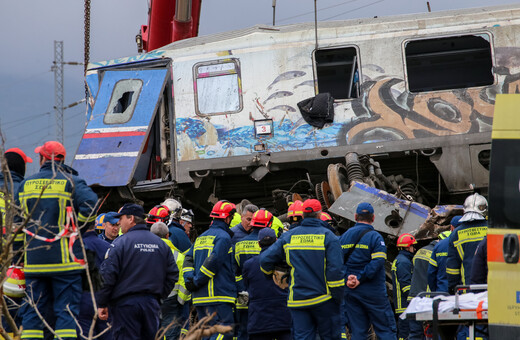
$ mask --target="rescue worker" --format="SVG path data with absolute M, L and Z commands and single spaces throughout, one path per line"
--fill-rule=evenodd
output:
M 470 284 L 487 284 L 487 276 L 488 272 L 487 259 L 487 235 L 479 244 L 476 251 L 475 250 L 475 255 L 473 259 L 471 276 L 470 279 Z
M 368 337 L 370 324 L 372 324 L 378 339 L 383 340 L 396 339 L 396 328 L 394 316 L 387 296 L 385 275 L 386 247 L 382 236 L 371 227 L 374 220 L 374 210 L 371 204 L 365 202 L 359 204 L 356 209 L 355 218 L 357 223 L 341 236 L 340 241 L 343 250 L 345 267 L 345 276 L 347 280 L 347 287 L 345 291 L 345 312 L 347 323 L 350 327 L 352 339 L 364 339 Z
M 35 149 L 40 159 L 40 171 L 21 182 L 19 191 L 15 196 L 16 204 L 22 208 L 23 214 L 16 220 L 30 218 L 26 227 L 29 234 L 25 234 L 24 243 L 25 254 L 24 266 L 28 296 L 40 311 L 47 311 L 52 302 L 56 319 L 55 334 L 64 339 L 76 339 L 77 335 L 75 319 L 78 315 L 82 289 L 83 256 L 79 242 L 75 242 L 67 237 L 69 232 L 74 232 L 72 224 L 74 220 L 73 212 L 77 212 L 77 221 L 80 226 L 93 224 L 96 217 L 94 213 L 97 202 L 97 196 L 78 175 L 76 171 L 63 163 L 66 155 L 65 147 L 61 143 L 54 141 L 49 141 Z M 35 308 L 26 308 L 23 315 L 23 326 L 22 339 L 43 339 L 43 324 Z M 69 253 L 70 242 L 73 251 Z
M 410 290 L 407 299 L 409 303 L 413 298 L 417 296 L 422 292 L 427 292 L 432 291 L 428 285 L 428 269 L 433 250 L 438 242 L 438 239 L 433 240 L 427 245 L 419 249 L 413 257 L 413 272 Z M 410 327 L 409 340 L 421 340 L 425 339 L 423 323 L 415 320 L 410 320 L 409 323 Z
M 95 229 L 99 237 L 104 230 L 104 223 L 103 225 L 104 218 L 106 213 L 101 213 L 96 217 L 95 224 Z
M 146 219 L 145 219 L 147 226 L 151 227 L 154 223 L 159 222 L 168 223 L 170 218 L 170 213 L 169 209 L 165 206 L 161 205 L 157 205 L 151 209 L 148 213 Z
M 291 224 L 290 223 L 289 230 L 290 230 L 300 225 L 301 222 L 303 218 L 303 202 L 299 200 L 296 200 L 296 201 L 290 204 L 288 209 L 287 216 L 288 217 Z
M 191 291 L 193 304 L 196 308 L 199 319 L 216 312 L 216 317 L 211 320 L 210 324 L 232 325 L 234 323 L 233 310 L 237 294 L 231 238 L 232 234 L 229 225 L 235 211 L 235 205 L 227 201 L 219 201 L 214 206 L 210 214 L 213 220 L 208 230 L 199 236 L 186 255 L 183 267 L 184 276 L 186 288 Z M 213 334 L 210 339 L 229 339 L 233 338 L 233 332 L 223 334 Z
M 260 268 L 260 258 L 257 254 L 244 262 L 242 273 L 244 280 L 245 286 L 249 295 L 248 321 L 247 332 L 250 340 L 291 340 L 291 329 L 292 321 L 290 312 L 287 306 L 288 291 L 279 287 L 269 278 L 264 275 Z M 258 243 L 262 252 L 268 249 L 276 240 L 275 232 L 270 228 L 262 228 L 258 234 Z M 256 223 L 254 217 L 252 223 Z
M 161 329 L 165 330 L 165 340 L 174 340 L 178 339 L 181 332 L 181 329 L 187 320 L 187 316 L 189 315 L 189 302 L 191 299 L 191 295 L 187 289 L 185 288 L 183 276 L 179 274 L 179 278 L 169 296 L 162 302 L 161 309 L 161 321 L 160 325 Z M 182 273 L 182 267 L 184 260 L 184 256 L 173 244 L 169 239 L 169 230 L 165 223 L 159 221 L 154 223 L 150 229 L 151 232 L 161 238 L 170 248 L 175 258 L 179 273 Z
M 283 234 L 271 247 L 261 254 L 260 259 L 261 270 L 268 276 L 273 275 L 276 265 L 286 260 L 291 267 L 291 280 L 290 291 L 287 303 L 293 319 L 293 338 L 298 339 L 310 339 L 315 340 L 317 330 L 321 340 L 340 339 L 342 331 L 341 326 L 340 310 L 345 282 L 342 267 L 341 249 L 338 238 L 333 234 L 319 218 L 321 211 L 321 203 L 315 199 L 309 199 L 304 202 L 303 209 L 304 218 L 299 227 L 293 229 Z
M 250 225 L 254 212 L 258 211 L 258 207 L 252 204 L 248 204 L 243 208 L 241 216 L 241 222 L 230 229 L 233 233 L 232 240 L 233 245 L 238 241 L 245 237 L 250 233 L 251 229 Z
M 237 338 L 240 340 L 247 340 L 248 316 L 247 293 L 246 288 L 243 282 L 242 269 L 245 262 L 249 259 L 259 254 L 261 249 L 258 243 L 258 233 L 264 228 L 270 228 L 273 222 L 273 215 L 268 211 L 264 209 L 259 209 L 254 214 L 250 223 L 251 231 L 248 235 L 235 244 L 235 257 L 237 269 L 236 280 L 237 281 L 238 297 L 236 307 L 238 314 L 238 327 Z
M 335 222 L 331 215 L 325 212 L 322 212 L 319 219 L 327 223 L 327 228 L 331 231 L 337 236 L 339 236 L 339 234 L 335 228 L 334 227 Z
M 104 260 L 105 255 L 111 244 L 101 239 L 100 239 L 96 233 L 94 225 L 91 225 L 82 237 L 87 255 L 90 278 L 92 283 L 92 288 L 89 284 L 86 275 L 83 279 L 83 292 L 81 298 L 79 315 L 78 316 L 79 331 L 84 336 L 88 336 L 94 317 L 96 313 L 94 308 L 91 291 L 97 292 L 101 288 L 102 282 L 99 270 Z M 95 322 L 93 336 L 97 336 L 96 339 L 105 340 L 112 340 L 112 332 L 108 324 L 106 320 L 102 320 L 96 319 Z
M 99 319 L 104 320 L 108 319 L 109 307 L 112 318 L 112 332 L 115 340 L 148 339 L 155 339 L 159 327 L 160 299 L 165 299 L 169 295 L 178 279 L 178 270 L 173 253 L 167 245 L 158 237 L 150 232 L 145 224 L 143 207 L 137 204 L 127 203 L 120 210 L 118 214 L 123 235 L 114 241 L 107 252 L 106 258 L 101 267 L 101 271 L 104 281 L 104 286 L 97 294 L 98 309 Z
M 432 292 L 448 292 L 448 280 L 446 272 L 447 259 L 448 255 L 449 237 L 454 229 L 459 226 L 459 221 L 462 216 L 456 216 L 451 219 L 450 226 L 450 230 L 443 232 L 439 235 L 440 241 L 435 245 L 429 262 L 428 273 L 428 284 Z
M 13 198 L 14 194 L 18 191 L 20 184 L 24 179 L 25 174 L 26 170 L 26 163 L 32 163 L 33 161 L 30 157 L 26 156 L 22 150 L 18 148 L 11 148 L 5 151 L 4 156 L 11 177 L 12 183 L 12 188 L 8 179 L 4 178 L 4 173 L 0 171 L 0 210 L 3 215 L 5 212 L 5 203 L 2 197 L 4 191 L 11 193 L 11 199 Z
M 119 223 L 119 218 L 116 217 L 117 213 L 115 212 L 109 212 L 103 215 L 102 224 L 103 232 L 98 235 L 99 238 L 109 243 L 109 244 L 113 242 L 119 235 L 120 228 Z
M 191 240 L 191 233 L 193 229 L 193 222 L 194 214 L 192 210 L 183 209 L 181 215 L 179 223 L 183 226 L 186 234 Z
M 186 236 L 184 227 L 179 223 L 179 219 L 181 215 L 182 211 L 182 207 L 180 203 L 176 200 L 169 198 L 160 205 L 168 208 L 170 215 L 170 222 L 168 226 L 170 235 L 169 239 L 175 247 L 177 249 L 182 253 L 185 254 L 192 244 L 187 234 Z
M 460 225 L 450 235 L 449 240 L 447 266 L 446 270 L 448 278 L 448 290 L 451 294 L 455 294 L 455 287 L 458 285 L 466 285 L 470 283 L 470 277 L 472 270 L 472 265 L 475 252 L 479 244 L 487 234 L 487 222 L 485 216 L 487 212 L 487 199 L 476 193 L 467 197 L 463 205 L 464 213 L 462 217 L 459 221 Z M 466 339 L 469 333 L 468 326 L 460 326 L 457 336 L 458 339 Z
M 405 310 L 408 305 L 408 296 L 410 291 L 413 272 L 413 267 L 412 260 L 414 256 L 415 249 L 414 245 L 418 243 L 412 234 L 404 233 L 398 237 L 396 245 L 399 251 L 398 255 L 393 262 L 391 267 L 393 286 L 395 313 L 398 318 L 397 326 L 398 340 L 407 339 L 410 331 L 410 324 L 408 319 L 401 319 L 399 317 Z
M 462 284 L 463 285 L 469 284 L 473 258 L 478 245 L 484 238 L 487 234 L 487 222 L 485 218 L 488 204 L 486 198 L 476 193 L 466 198 L 464 205 L 464 213 L 462 217 L 459 221 L 460 225 L 450 234 L 449 241 L 447 267 L 446 271 L 448 276 L 448 289 L 450 293 L 454 293 L 456 285 Z

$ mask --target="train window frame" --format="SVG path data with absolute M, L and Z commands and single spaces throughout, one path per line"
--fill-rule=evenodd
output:
M 238 58 L 227 58 L 223 59 L 199 62 L 193 65 L 193 79 L 194 93 L 195 111 L 198 116 L 205 117 L 238 113 L 243 110 L 243 101 L 242 86 L 240 62 Z M 223 76 L 236 75 L 236 88 L 238 107 L 234 110 L 229 110 L 225 111 L 221 110 L 216 110 L 213 112 L 202 112 L 200 108 L 201 101 L 199 101 L 199 89 L 201 88 L 198 84 L 198 80 L 201 79 Z M 200 73 L 198 72 L 201 67 L 206 67 L 211 68 L 211 66 L 219 65 L 220 64 L 234 64 L 233 70 L 223 70 Z M 204 73 L 204 76 L 199 76 Z
M 496 64 L 495 57 L 493 35 L 490 31 L 477 31 L 475 32 L 461 32 L 448 35 L 430 36 L 418 38 L 412 38 L 404 40 L 401 47 L 402 51 L 403 68 L 405 77 L 406 89 L 411 93 L 425 93 L 436 92 L 451 91 L 459 89 L 472 88 L 476 88 L 496 85 L 497 81 L 497 77 L 494 68 Z M 464 80 L 465 84 L 460 86 L 455 86 L 440 88 L 426 88 L 425 86 L 419 87 L 421 86 L 414 87 L 410 85 L 410 72 L 408 67 L 409 63 L 407 57 L 406 49 L 409 43 L 422 41 L 431 41 L 441 39 L 459 38 L 460 37 L 480 37 L 489 43 L 489 60 L 491 64 L 489 69 L 491 73 L 492 82 L 484 84 L 478 84 L 472 85 L 469 80 Z
M 124 124 L 131 120 L 133 116 L 136 107 L 144 84 L 142 79 L 121 79 L 116 82 L 113 87 L 110 99 L 105 112 L 103 119 L 103 123 L 107 125 Z M 131 88 L 133 88 L 133 92 L 130 104 L 126 106 L 125 111 L 118 113 L 113 112 L 117 104 L 113 101 L 119 101 L 122 97 L 115 91 L 120 91 L 123 86 L 129 82 Z M 130 91 L 126 91 L 121 94 L 124 95 Z M 130 109 L 126 114 L 125 112 L 129 109 Z
M 312 54 L 313 64 L 314 77 L 315 81 L 315 88 L 314 90 L 316 95 L 320 93 L 319 89 L 320 81 L 318 73 L 318 67 L 319 67 L 316 54 L 320 51 L 325 51 L 347 49 L 355 49 L 355 57 L 356 69 L 358 73 L 357 88 L 357 96 L 354 97 L 352 96 L 348 98 L 336 98 L 332 92 L 331 94 L 335 102 L 342 102 L 354 100 L 360 98 L 362 95 L 362 91 L 361 87 L 362 83 L 361 56 L 360 50 L 357 45 L 350 44 L 348 45 L 339 45 L 322 47 L 313 50 Z M 351 72 L 349 86 L 352 86 L 354 82 L 354 76 Z M 352 89 L 350 91 L 352 94 Z

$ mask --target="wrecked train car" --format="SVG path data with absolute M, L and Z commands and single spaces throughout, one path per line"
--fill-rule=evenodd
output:
M 445 202 L 455 195 L 487 188 L 492 116 L 496 93 L 516 93 L 520 84 L 520 4 L 495 7 L 392 17 L 318 23 L 316 36 L 314 24 L 301 24 L 277 27 L 257 26 L 247 29 L 180 41 L 145 54 L 89 64 L 87 74 L 90 96 L 91 117 L 72 164 L 96 190 L 115 199 L 139 199 L 152 206 L 167 195 L 178 195 L 186 204 L 205 212 L 216 198 L 237 201 L 245 197 L 260 205 L 272 207 L 272 194 L 298 192 L 303 195 L 317 195 L 328 205 L 348 188 L 350 174 L 344 165 L 346 153 L 369 155 L 374 169 L 394 178 L 388 185 L 412 188 L 426 205 L 434 206 L 440 197 Z M 317 113 L 318 127 L 307 123 L 313 119 L 303 117 L 298 102 L 329 92 L 334 101 L 325 115 Z M 364 166 L 362 177 L 371 170 Z

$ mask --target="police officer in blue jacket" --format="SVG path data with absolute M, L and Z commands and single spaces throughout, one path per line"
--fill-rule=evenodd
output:
M 459 221 L 462 216 L 454 216 L 450 222 L 451 226 L 449 230 L 442 232 L 439 236 L 440 241 L 436 244 L 432 252 L 428 268 L 428 285 L 431 292 L 448 292 L 448 280 L 446 272 L 447 259 L 448 255 L 449 237 L 452 231 L 459 225 Z
M 34 150 L 40 157 L 40 171 L 21 182 L 19 190 L 15 195 L 15 202 L 21 206 L 23 213 L 17 220 L 32 215 L 27 224 L 27 230 L 40 238 L 34 238 L 26 234 L 23 242 L 25 247 L 24 266 L 28 296 L 36 303 L 39 311 L 47 311 L 52 304 L 56 319 L 55 328 L 56 335 L 65 339 L 73 339 L 77 338 L 75 318 L 78 313 L 82 290 L 83 255 L 78 241 L 72 244 L 72 252 L 68 252 L 71 240 L 65 233 L 67 222 L 74 219 L 73 212 L 77 212 L 77 221 L 80 226 L 93 224 L 96 217 L 94 213 L 97 202 L 97 196 L 78 175 L 76 171 L 63 163 L 66 155 L 65 147 L 61 143 L 54 141 L 49 141 Z M 23 326 L 22 339 L 42 339 L 44 326 L 35 308 L 26 308 L 23 314 Z
M 160 300 L 166 298 L 170 293 L 178 279 L 178 268 L 170 248 L 157 236 L 149 232 L 144 220 L 144 211 L 141 205 L 126 203 L 117 214 L 123 235 L 119 237 L 111 244 L 101 268 L 104 284 L 103 288 L 97 293 L 98 313 L 101 320 L 108 319 L 109 306 L 113 322 L 113 335 L 115 340 L 150 339 L 155 339 L 159 326 Z
M 210 216 L 214 218 L 208 230 L 198 237 L 192 247 L 187 252 L 183 266 L 183 271 L 186 288 L 191 291 L 193 304 L 196 308 L 199 319 L 216 312 L 216 317 L 211 320 L 210 324 L 232 325 L 234 321 L 233 310 L 237 294 L 236 288 L 234 262 L 231 238 L 232 234 L 229 225 L 236 210 L 234 204 L 227 201 L 219 201 L 213 206 Z M 210 339 L 229 339 L 233 338 L 233 332 L 223 334 L 213 334 Z
M 367 338 L 370 324 L 372 324 L 379 340 L 396 340 L 396 328 L 394 316 L 387 295 L 385 280 L 386 247 L 383 238 L 371 225 L 374 220 L 374 210 L 370 203 L 360 203 L 356 210 L 355 219 L 357 223 L 340 237 L 340 241 L 345 259 L 345 276 L 347 280 L 347 287 L 345 291 L 345 312 L 347 323 L 351 328 L 352 339 L 363 339 Z
M 287 303 L 292 315 L 294 331 L 293 338 L 301 340 L 315 340 L 317 330 L 321 340 L 336 339 L 341 339 L 342 328 L 340 314 L 340 308 L 345 284 L 342 266 L 342 256 L 339 240 L 319 218 L 322 208 L 320 202 L 315 199 L 309 199 L 304 202 L 303 208 L 304 218 L 300 226 L 285 233 L 268 249 L 260 255 L 261 270 L 267 275 L 272 275 L 276 265 L 286 260 L 291 269 L 291 281 L 289 297 Z

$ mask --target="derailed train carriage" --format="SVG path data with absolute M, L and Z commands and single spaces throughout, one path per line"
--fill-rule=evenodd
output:
M 441 202 L 460 202 L 460 196 L 476 190 L 485 193 L 488 185 L 491 132 L 495 95 L 499 93 L 518 93 L 520 82 L 520 5 L 494 7 L 392 17 L 318 23 L 316 31 L 313 23 L 276 27 L 264 26 L 180 41 L 142 55 L 89 64 L 87 78 L 90 94 L 89 107 L 90 119 L 72 164 L 96 191 L 106 198 L 106 204 L 117 206 L 123 200 L 140 200 L 151 207 L 166 196 L 177 196 L 187 205 L 199 211 L 198 221 L 205 219 L 212 202 L 222 198 L 236 202 L 244 198 L 283 214 L 293 196 L 317 196 L 328 207 L 346 191 L 352 189 L 351 180 L 358 180 L 358 186 L 380 189 L 406 201 L 415 201 L 431 207 Z M 394 234 L 411 209 L 411 204 L 396 220 L 383 218 L 390 232 Z

